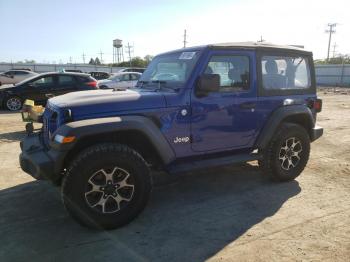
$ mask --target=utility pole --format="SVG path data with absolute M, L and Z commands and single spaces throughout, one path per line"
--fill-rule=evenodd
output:
M 183 44 L 183 48 L 186 48 L 187 40 L 187 32 L 185 28 L 184 32 L 184 36 L 182 37 L 184 37 Z
M 129 41 L 126 47 L 127 49 L 126 53 L 127 51 L 129 58 L 129 62 L 130 68 L 132 65 L 131 58 L 132 60 L 131 55 L 131 51 L 133 47 L 134 46 L 130 46 Z
M 333 45 L 333 58 L 335 58 L 336 48 L 338 46 L 335 42 Z
M 261 43 L 267 41 L 263 39 L 262 35 L 261 34 L 260 40 L 256 41 Z
M 102 58 L 104 57 L 102 57 L 104 53 L 103 53 L 101 49 L 100 48 L 100 53 L 99 51 L 100 56 L 100 60 L 101 64 L 103 63 L 103 59 Z
M 85 64 L 85 58 L 86 56 L 84 52 L 83 52 L 82 56 L 83 60 L 83 64 Z
M 69 59 L 70 63 L 71 65 L 72 63 L 72 59 L 71 55 Z
M 336 32 L 334 28 L 336 27 L 337 23 L 329 23 L 328 25 L 329 29 L 328 29 L 324 32 L 329 33 L 328 51 L 327 52 L 327 61 L 329 60 L 330 50 L 331 42 L 332 34 Z

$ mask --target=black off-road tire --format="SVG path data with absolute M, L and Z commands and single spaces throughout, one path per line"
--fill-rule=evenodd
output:
M 152 187 L 152 183 L 149 169 L 143 158 L 135 151 L 127 146 L 113 143 L 99 144 L 90 147 L 80 153 L 72 162 L 62 182 L 61 194 L 63 203 L 68 212 L 81 224 L 88 227 L 100 229 L 112 229 L 120 227 L 132 221 L 145 207 L 148 201 Z M 117 168 L 127 172 L 134 186 L 132 192 L 132 196 L 128 202 L 118 211 L 114 213 L 104 213 L 98 210 L 90 204 L 86 197 L 87 187 L 91 186 L 90 182 L 91 176 L 100 170 L 109 170 Z M 120 205 L 115 201 L 115 208 L 119 207 Z M 116 187 L 120 186 L 116 183 Z M 113 195 L 108 195 L 108 198 Z
M 300 175 L 304 169 L 308 161 L 310 152 L 310 138 L 306 130 L 301 126 L 297 124 L 287 123 L 283 123 L 278 129 L 265 151 L 263 155 L 263 159 L 259 161 L 259 165 L 263 170 L 263 172 L 269 176 L 272 180 L 279 181 L 289 181 L 294 179 Z M 284 169 L 287 165 L 282 166 L 282 160 L 278 159 L 284 154 L 283 148 L 286 142 L 287 141 L 292 141 L 294 140 L 288 140 L 293 138 L 297 139 L 295 141 L 300 141 L 302 151 L 297 155 L 301 158 L 293 168 L 293 166 L 288 170 Z M 297 157 L 292 159 L 296 161 Z M 296 151 L 300 151 L 299 147 Z

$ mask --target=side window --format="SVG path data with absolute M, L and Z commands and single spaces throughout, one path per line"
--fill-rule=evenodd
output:
M 80 82 L 85 83 L 91 81 L 93 81 L 91 77 L 76 76 L 76 79 Z
M 28 73 L 29 72 L 21 71 L 15 71 L 15 75 L 27 75 Z
M 263 56 L 261 61 L 262 73 L 263 88 L 266 90 L 283 90 L 304 89 L 308 89 L 311 85 L 310 72 L 308 63 L 306 58 L 302 57 L 294 56 L 296 57 L 288 56 Z
M 130 74 L 125 74 L 121 76 L 120 79 L 122 81 L 130 81 Z
M 71 85 L 75 83 L 75 81 L 73 77 L 71 76 L 60 75 L 58 79 L 59 79 L 59 85 L 65 85 L 63 86 L 70 85 Z
M 131 80 L 134 81 L 138 80 L 140 77 L 140 75 L 136 74 L 131 74 L 130 77 L 131 75 Z
M 250 84 L 249 61 L 249 57 L 245 56 L 237 56 L 233 55 L 231 56 L 212 56 L 208 64 L 204 73 L 207 74 L 218 74 L 220 77 L 220 92 L 226 92 L 249 89 Z
M 32 82 L 31 81 L 32 86 L 37 87 L 35 88 L 40 87 L 49 87 L 53 85 L 53 77 L 51 76 L 46 76 L 48 77 L 43 77 L 36 80 Z

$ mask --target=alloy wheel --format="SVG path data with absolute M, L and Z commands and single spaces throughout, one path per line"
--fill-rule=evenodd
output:
M 15 97 L 11 97 L 13 98 L 8 99 L 6 103 L 7 108 L 12 111 L 16 111 L 21 109 L 22 104 L 20 99 Z
M 85 193 L 85 199 L 90 208 L 102 213 L 115 213 L 119 211 L 129 203 L 132 199 L 134 194 L 134 186 L 131 175 L 125 170 L 118 167 L 115 167 L 111 169 L 101 169 L 96 172 L 89 178 L 87 187 Z
M 291 138 L 286 139 L 282 146 L 281 147 L 279 153 L 279 159 L 282 169 L 288 171 L 291 169 L 296 167 L 299 163 L 301 158 L 302 146 L 301 141 L 295 137 L 291 137 Z

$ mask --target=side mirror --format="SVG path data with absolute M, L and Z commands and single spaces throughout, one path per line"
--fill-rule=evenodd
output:
M 213 92 L 218 92 L 220 89 L 220 75 L 218 74 L 202 74 L 198 79 L 196 89 L 196 95 L 199 97 L 207 96 L 208 93 Z

